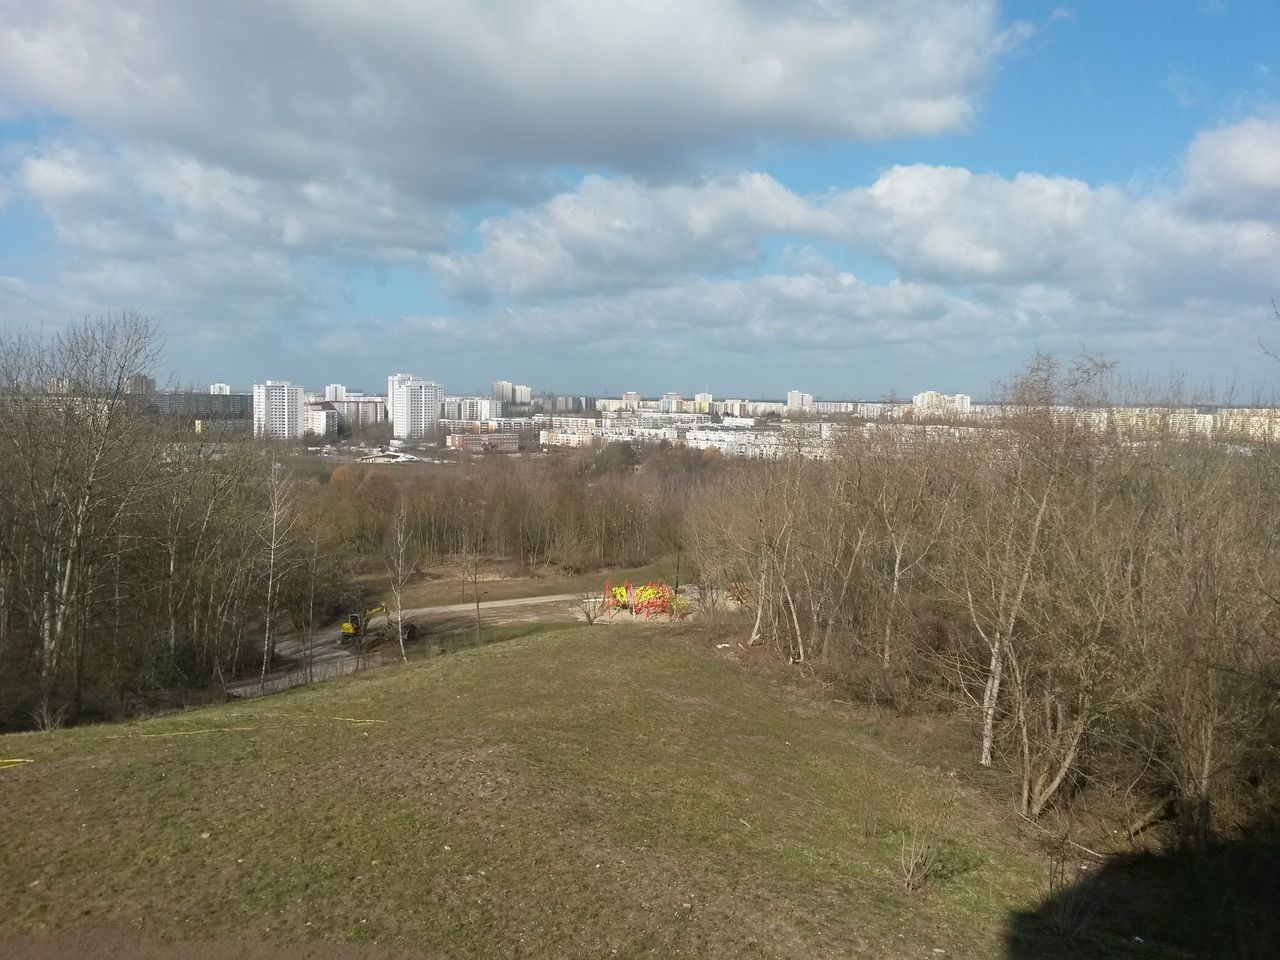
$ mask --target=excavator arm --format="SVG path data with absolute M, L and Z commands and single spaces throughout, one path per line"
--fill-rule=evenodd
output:
M 343 638 L 357 639 L 363 637 L 367 633 L 371 619 L 387 612 L 385 605 L 378 605 L 365 610 L 362 614 L 351 614 L 343 620 L 340 626 L 340 631 Z

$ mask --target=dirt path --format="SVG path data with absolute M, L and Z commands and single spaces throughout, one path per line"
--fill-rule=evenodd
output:
M 296 632 L 279 639 L 276 648 L 276 668 L 264 679 L 250 678 L 228 685 L 227 692 L 235 698 L 277 692 L 306 683 L 338 677 L 386 662 L 391 645 L 385 644 L 372 651 L 363 652 L 352 645 L 341 644 L 337 625 L 332 625 L 311 639 L 309 652 L 304 632 Z M 530 620 L 545 615 L 547 607 L 557 604 L 569 605 L 576 601 L 573 593 L 480 601 L 480 619 L 493 622 L 498 615 L 533 607 Z M 421 624 L 421 620 L 445 618 L 446 624 L 435 623 L 436 630 L 446 625 L 451 615 L 475 615 L 476 604 L 469 602 L 404 609 L 405 620 Z M 387 624 L 386 616 L 380 615 L 371 621 L 375 628 Z M 460 622 L 455 632 L 469 628 L 472 621 L 468 618 L 465 628 Z M 566 619 L 573 612 L 569 609 L 564 609 Z M 391 659 L 399 660 L 398 649 Z
M 482 614 L 488 610 L 539 604 L 566 602 L 575 601 L 575 594 L 556 594 L 558 595 L 538 596 L 488 601 L 481 600 L 480 607 Z M 435 613 L 466 612 L 475 612 L 475 602 L 460 603 L 405 609 L 404 616 L 409 617 Z

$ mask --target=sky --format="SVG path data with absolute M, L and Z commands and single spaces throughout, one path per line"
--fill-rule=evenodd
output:
M 165 342 L 159 378 L 180 385 L 289 379 L 315 387 L 335 382 L 377 390 L 390 372 L 410 372 L 464 393 L 503 378 L 555 393 L 712 392 L 718 397 L 778 397 L 795 388 L 829 399 L 905 396 L 928 388 L 984 396 L 1038 353 L 1105 355 L 1129 377 L 1159 384 L 1176 377 L 1207 397 L 1271 397 L 1280 380 L 1280 322 L 1280 0 L 1082 0 L 1076 4 L 982 0 L 424 0 L 229 0 L 223 3 L 132 0 L 0 0 L 0 330 L 52 331 L 83 317 L 131 310 L 154 320 Z

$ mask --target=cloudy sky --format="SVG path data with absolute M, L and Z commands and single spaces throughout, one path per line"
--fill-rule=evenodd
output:
M 711 389 L 717 396 L 776 396 L 793 387 L 836 399 L 946 388 L 980 395 L 1038 350 L 1070 354 L 1087 347 L 1155 380 L 1180 370 L 1194 383 L 1251 393 L 1280 385 L 1280 365 L 1264 356 L 1259 339 L 1280 345 L 1272 301 L 1280 298 L 1280 4 L 1275 0 L 1047 3 L 980 0 L 287 0 L 0 0 L 0 326 L 52 328 L 82 315 L 133 309 L 156 319 L 166 340 L 165 374 L 187 383 L 276 379 L 375 386 L 400 369 L 467 391 L 501 377 L 564 393 Z

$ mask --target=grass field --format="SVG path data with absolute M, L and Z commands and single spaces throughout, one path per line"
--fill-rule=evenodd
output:
M 0 935 L 66 929 L 125 929 L 178 939 L 244 938 L 265 943 L 339 941 L 419 949 L 432 957 L 998 957 L 1007 916 L 1036 902 L 1044 873 L 1037 857 L 995 829 L 988 801 L 937 771 L 895 755 L 890 738 L 840 705 L 821 703 L 742 668 L 673 627 L 627 626 L 565 628 L 251 701 L 131 723 L 0 737 L 0 758 L 33 761 L 0 769 Z M 922 890 L 904 889 L 902 843 L 929 826 L 936 832 L 937 865 Z

